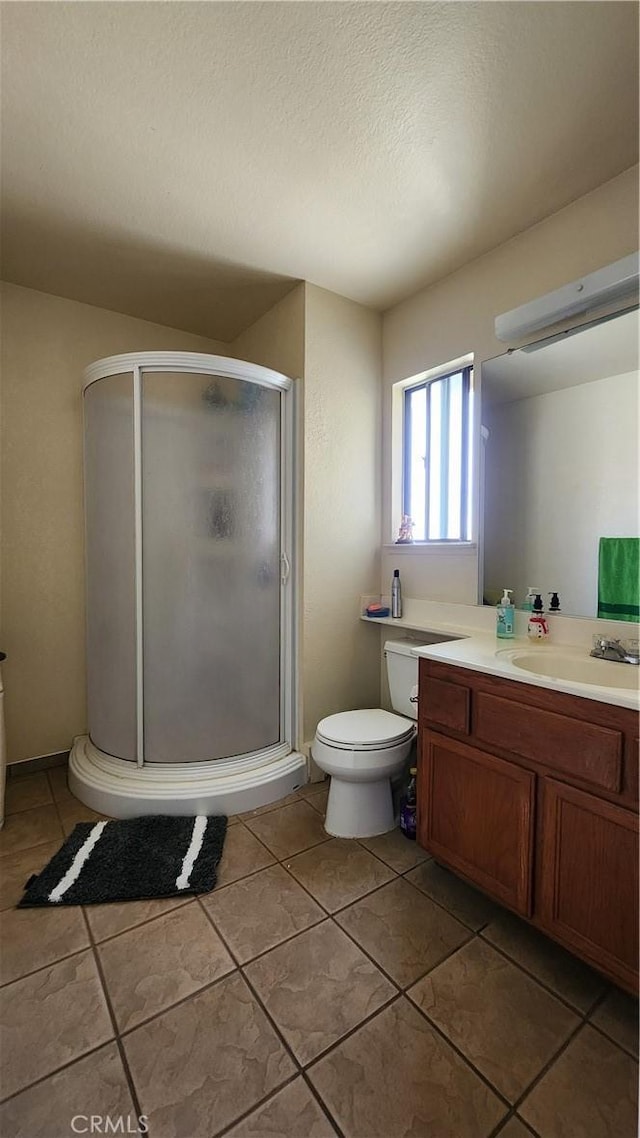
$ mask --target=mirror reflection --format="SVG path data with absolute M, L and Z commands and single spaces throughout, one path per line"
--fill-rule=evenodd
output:
M 506 353 L 482 364 L 484 523 L 483 603 L 497 605 L 504 588 L 512 588 L 515 608 L 522 608 L 529 588 L 542 594 L 545 609 L 549 609 L 551 592 L 558 592 L 562 614 L 595 617 L 598 609 L 598 559 L 600 538 L 637 538 L 639 532 L 638 471 L 638 348 L 640 327 L 637 308 Z

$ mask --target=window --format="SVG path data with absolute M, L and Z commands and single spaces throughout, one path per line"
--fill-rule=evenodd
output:
M 402 509 L 414 522 L 413 541 L 469 541 L 471 530 L 471 496 L 470 489 L 472 422 L 472 368 L 467 366 L 404 388 Z

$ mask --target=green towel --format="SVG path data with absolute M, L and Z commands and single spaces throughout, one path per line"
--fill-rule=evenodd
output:
M 640 538 L 601 538 L 599 544 L 598 617 L 612 620 L 637 621 L 640 616 Z

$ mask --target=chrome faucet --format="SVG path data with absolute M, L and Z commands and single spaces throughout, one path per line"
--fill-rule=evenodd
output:
M 592 649 L 589 655 L 601 659 L 635 665 L 640 665 L 640 646 L 638 640 L 630 640 L 610 639 L 596 634 L 592 641 Z

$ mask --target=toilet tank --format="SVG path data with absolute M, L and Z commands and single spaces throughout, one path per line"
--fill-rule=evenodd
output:
M 420 646 L 419 642 L 415 640 L 400 639 L 385 642 L 384 649 L 389 687 L 393 709 L 403 716 L 413 719 L 417 719 L 417 703 L 410 702 L 411 695 L 417 695 L 418 675 L 419 662 L 417 657 L 411 654 L 413 650 Z

